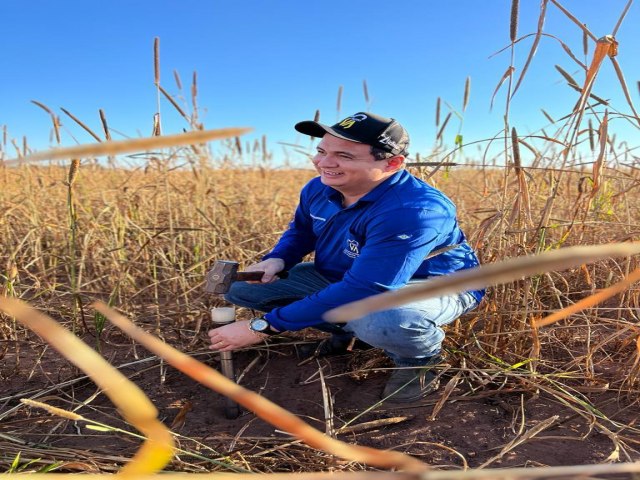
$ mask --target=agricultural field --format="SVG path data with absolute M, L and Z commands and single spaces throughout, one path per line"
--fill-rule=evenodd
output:
M 100 135 L 63 108 L 64 120 L 90 134 L 97 143 L 63 149 L 58 114 L 39 101 L 33 103 L 50 116 L 58 149 L 34 153 L 25 140 L 8 139 L 4 126 L 0 160 L 0 473 L 39 473 L 152 474 L 235 473 L 262 474 L 328 472 L 350 478 L 533 478 L 598 478 L 617 478 L 640 471 L 639 395 L 640 391 L 640 208 L 640 161 L 631 138 L 616 138 L 609 124 L 624 120 L 636 134 L 640 121 L 618 63 L 615 35 L 631 5 L 629 0 L 610 34 L 599 38 L 555 0 L 541 2 L 537 32 L 518 35 L 518 0 L 512 0 L 509 26 L 511 59 L 493 94 L 505 96 L 504 129 L 491 139 L 471 141 L 460 134 L 471 86 L 467 77 L 459 113 L 439 98 L 436 102 L 434 151 L 412 158 L 407 168 L 415 175 L 446 193 L 457 205 L 459 222 L 483 266 L 428 284 L 460 290 L 487 286 L 487 295 L 478 308 L 447 326 L 443 363 L 438 366 L 441 388 L 420 406 L 390 407 L 378 399 L 392 365 L 380 350 L 357 350 L 342 356 L 301 361 L 300 348 L 324 335 L 311 329 L 277 335 L 262 344 L 232 353 L 238 387 L 220 375 L 224 356 L 207 348 L 212 307 L 224 306 L 224 300 L 205 294 L 205 277 L 215 260 L 233 260 L 245 268 L 267 254 L 290 222 L 302 186 L 316 174 L 313 169 L 275 161 L 265 137 L 251 145 L 242 140 L 243 129 L 206 130 L 199 118 L 195 72 L 188 111 L 160 82 L 159 39 L 154 42 L 154 82 L 158 103 L 151 137 L 114 141 L 102 110 Z M 584 51 L 577 53 L 555 37 L 582 74 L 580 81 L 556 65 L 578 103 L 563 117 L 553 118 L 543 110 L 548 126 L 526 135 L 510 124 L 510 105 L 542 38 L 547 3 L 579 28 Z M 591 92 L 603 61 L 612 63 L 626 105 L 615 107 Z M 189 125 L 183 134 L 162 135 L 160 103 L 169 104 Z M 515 68 L 514 46 L 526 36 L 531 42 L 526 59 Z M 235 419 L 226 414 L 230 396 L 243 406 Z M 239 308 L 236 316 L 248 320 L 253 312 Z M 309 156 L 308 148 L 289 144 L 299 154 Z M 365 106 L 371 105 L 364 81 Z
M 159 419 L 173 430 L 180 451 L 168 468 L 183 472 L 296 472 L 326 470 L 351 471 L 366 468 L 310 448 L 246 410 L 234 421 L 224 417 L 224 398 L 182 374 L 116 328 L 90 304 L 100 299 L 172 346 L 217 369 L 220 355 L 205 348 L 210 306 L 220 303 L 203 295 L 203 278 L 214 259 L 233 259 L 246 266 L 266 253 L 290 220 L 300 186 L 314 175 L 311 170 L 287 170 L 263 166 L 238 169 L 227 165 L 207 166 L 187 148 L 149 161 L 145 168 L 130 170 L 75 163 L 69 167 L 27 166 L 1 169 L 2 296 L 21 299 L 64 325 L 142 389 L 159 410 Z M 535 322 L 621 280 L 638 268 L 636 256 L 587 262 L 567 270 L 552 271 L 493 286 L 480 307 L 448 328 L 443 386 L 426 405 L 403 410 L 376 404 L 390 364 L 376 350 L 300 364 L 295 349 L 319 335 L 309 331 L 288 333 L 270 343 L 234 354 L 241 385 L 265 396 L 325 433 L 350 443 L 405 452 L 433 466 L 447 469 L 589 464 L 639 459 L 637 415 L 638 381 L 638 288 L 633 286 L 550 325 L 538 328 Z M 640 231 L 638 168 L 633 165 L 594 168 L 540 166 L 536 168 L 458 167 L 409 167 L 446 193 L 458 204 L 460 222 L 485 264 L 577 245 L 595 245 L 636 240 Z M 99 472 L 115 472 L 136 452 L 140 442 L 133 426 L 122 419 L 104 392 L 40 338 L 8 315 L 2 315 L 0 442 L 2 469 L 12 469 Z M 25 397 L 80 414 L 85 420 L 72 420 L 19 402 Z M 191 168 L 170 169 L 177 156 Z

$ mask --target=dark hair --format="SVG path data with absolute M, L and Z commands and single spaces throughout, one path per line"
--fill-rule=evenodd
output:
M 370 146 L 370 152 L 376 161 L 383 160 L 396 156 L 394 154 L 373 146 Z

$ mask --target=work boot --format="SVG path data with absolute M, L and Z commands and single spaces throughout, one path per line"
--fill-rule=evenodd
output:
M 442 360 L 440 356 L 433 356 L 426 365 L 422 366 L 401 368 L 394 370 L 386 384 L 382 394 L 383 399 L 390 397 L 386 402 L 393 403 L 410 403 L 418 401 L 424 398 L 438 389 L 440 380 L 436 378 L 438 374 L 431 368 Z
M 341 355 L 348 353 L 348 349 L 354 338 L 344 335 L 333 335 L 329 338 L 325 339 L 298 347 L 298 355 L 300 359 L 316 358 Z M 356 338 L 351 350 L 363 350 L 372 348 L 371 346 L 357 339 Z

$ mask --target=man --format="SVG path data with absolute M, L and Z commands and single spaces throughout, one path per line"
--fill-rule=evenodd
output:
M 220 351 L 233 350 L 257 343 L 274 334 L 311 327 L 334 334 L 320 345 L 315 354 L 326 355 L 344 353 L 353 338 L 384 350 L 399 368 L 393 372 L 381 395 L 397 402 L 415 402 L 437 389 L 436 375 L 430 367 L 439 362 L 443 333 L 442 327 L 476 306 L 483 296 L 484 291 L 474 291 L 427 300 L 372 314 L 342 325 L 323 322 L 323 314 L 332 308 L 429 278 L 476 266 L 478 261 L 457 223 L 454 205 L 444 194 L 403 170 L 410 137 L 395 119 L 359 112 L 330 127 L 311 121 L 295 124 L 296 131 L 321 139 L 313 163 L 319 175 L 304 186 L 294 218 L 274 249 L 259 262 L 246 270 L 265 271 L 261 283 L 236 282 L 226 297 L 232 303 L 268 313 L 250 321 L 240 321 L 210 331 L 211 348 Z M 315 255 L 313 263 L 300 263 L 312 251 Z M 287 279 L 278 279 L 278 273 L 287 271 Z

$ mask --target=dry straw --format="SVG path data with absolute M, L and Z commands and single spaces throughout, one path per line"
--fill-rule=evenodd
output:
M 158 87 L 160 84 L 160 58 L 159 45 L 160 41 L 159 37 L 155 37 L 154 42 L 154 84 Z
M 363 91 L 365 102 L 368 108 L 370 104 L 369 92 L 368 91 L 368 86 L 365 78 L 363 81 Z
M 78 118 L 72 114 L 72 113 L 65 109 L 61 107 L 60 109 L 75 122 L 95 139 L 97 142 L 101 142 L 102 140 L 94 131 Z M 65 157 L 68 158 L 70 157 Z
M 596 246 L 575 246 L 535 255 L 519 257 L 457 272 L 451 275 L 434 278 L 419 284 L 409 286 L 402 289 L 385 293 L 339 307 L 326 313 L 325 320 L 332 322 L 345 322 L 362 317 L 373 312 L 384 310 L 427 298 L 485 288 L 489 286 L 520 280 L 524 277 L 549 271 L 556 271 L 612 257 L 624 257 L 640 254 L 640 242 L 611 244 Z
M 8 160 L 5 164 L 9 166 L 16 165 L 21 162 L 31 162 L 75 158 L 84 158 L 96 156 L 121 154 L 185 145 L 189 145 L 214 140 L 229 138 L 247 133 L 252 130 L 248 128 L 226 128 L 213 130 L 201 130 L 179 134 L 119 141 L 110 141 L 97 144 L 88 144 L 65 148 L 59 148 L 29 155 L 20 160 L 16 159 Z
M 603 475 L 617 475 L 621 478 L 635 478 L 621 475 L 626 474 L 637 474 L 640 470 L 640 462 L 631 462 L 627 463 L 547 467 L 503 468 L 461 471 L 432 471 L 421 473 L 396 472 L 392 473 L 369 471 L 358 472 L 288 473 L 262 475 L 261 477 L 270 480 L 334 480 L 338 479 L 351 480 L 530 480 L 543 479 L 563 480 L 604 478 Z M 176 473 L 166 472 L 162 476 L 148 475 L 135 476 L 137 480 L 186 480 L 195 478 L 193 474 Z M 220 473 L 202 474 L 198 473 L 198 479 L 225 480 L 256 478 L 256 474 L 230 474 Z M 55 480 L 69 477 L 62 474 L 49 473 L 45 474 L 29 474 L 29 480 Z M 84 474 L 80 477 L 85 480 L 114 479 L 113 475 L 91 474 Z
M 107 121 L 106 116 L 103 110 L 99 108 L 99 114 L 105 137 L 106 140 L 109 141 L 111 140 L 111 137 Z
M 310 446 L 352 461 L 363 463 L 381 468 L 397 468 L 409 471 L 418 472 L 426 470 L 428 466 L 419 460 L 399 452 L 378 450 L 373 448 L 350 445 L 325 435 L 309 425 L 293 414 L 265 398 L 234 383 L 215 370 L 166 344 L 132 324 L 129 320 L 100 301 L 93 306 L 114 324 L 132 338 L 182 372 L 204 385 L 230 398 L 237 403 L 249 409 L 279 429 L 297 437 Z
M 59 118 L 55 115 L 53 111 L 46 106 L 40 102 L 33 100 L 30 101 L 41 108 L 49 114 L 51 118 L 54 130 L 54 134 L 57 142 L 59 144 L 61 140 L 60 135 L 60 125 Z
M 517 37 L 518 24 L 519 0 L 512 0 L 511 6 L 510 23 L 510 39 L 513 44 L 516 41 Z
M 20 300 L 9 298 L 0 298 L 0 310 L 12 316 L 43 338 L 72 363 L 82 370 L 99 386 L 118 408 L 124 418 L 151 439 L 145 442 L 130 462 L 121 471 L 121 475 L 141 475 L 153 473 L 164 467 L 173 455 L 173 439 L 168 430 L 157 418 L 157 410 L 142 391 L 119 371 L 110 365 L 105 359 L 66 329 L 49 317 L 33 309 Z
M 470 95 L 470 90 L 471 78 L 467 76 L 465 83 L 465 85 L 463 97 L 463 102 L 462 111 L 464 112 L 466 109 L 469 101 Z

